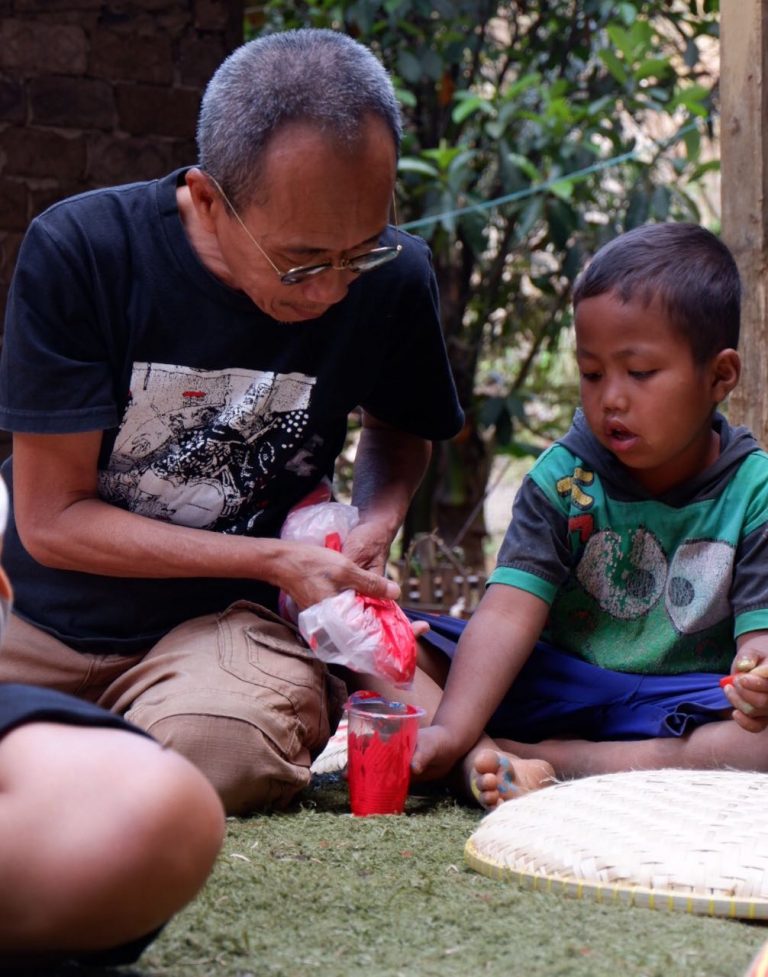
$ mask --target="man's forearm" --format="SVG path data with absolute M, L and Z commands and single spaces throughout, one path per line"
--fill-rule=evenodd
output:
M 393 538 L 406 515 L 411 501 L 427 469 L 432 450 L 431 441 L 368 421 L 363 428 L 355 460 L 352 502 L 359 508 L 363 521 L 374 520 L 386 522 Z

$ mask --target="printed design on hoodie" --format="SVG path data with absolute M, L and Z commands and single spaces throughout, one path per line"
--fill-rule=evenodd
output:
M 619 621 L 631 621 L 649 613 L 661 599 L 673 627 L 679 634 L 693 634 L 711 627 L 728 618 L 731 612 L 729 597 L 735 558 L 735 548 L 726 542 L 708 539 L 676 540 L 667 548 L 657 534 L 643 526 L 625 528 L 623 532 L 606 529 L 595 531 L 593 516 L 588 512 L 597 504 L 589 489 L 595 484 L 595 473 L 577 465 L 571 474 L 556 481 L 557 495 L 569 503 L 568 530 L 578 535 L 575 575 L 582 588 L 610 618 Z

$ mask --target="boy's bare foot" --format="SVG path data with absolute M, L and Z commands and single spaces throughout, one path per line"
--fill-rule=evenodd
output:
M 466 758 L 464 766 L 466 780 L 471 794 L 484 810 L 491 810 L 508 800 L 515 799 L 523 794 L 552 784 L 555 780 L 554 768 L 546 761 L 538 759 L 524 759 L 497 749 L 483 748 Z

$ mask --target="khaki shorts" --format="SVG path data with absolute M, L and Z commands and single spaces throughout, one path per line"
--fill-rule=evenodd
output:
M 13 615 L 0 656 L 0 681 L 30 683 L 69 692 L 116 712 L 192 760 L 215 785 L 230 815 L 284 806 L 310 781 L 309 764 L 324 746 L 341 713 L 345 692 L 342 682 L 329 675 L 325 665 L 312 656 L 293 627 L 267 609 L 247 602 L 237 602 L 222 613 L 195 618 L 173 629 L 144 654 L 129 656 L 80 653 Z

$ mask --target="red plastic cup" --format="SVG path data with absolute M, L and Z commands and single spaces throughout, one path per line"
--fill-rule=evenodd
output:
M 387 700 L 373 692 L 355 692 L 347 702 L 348 724 L 348 781 L 352 814 L 358 816 L 397 814 L 403 813 L 410 780 L 410 764 L 415 748 L 420 721 L 426 710 L 415 706 Z

